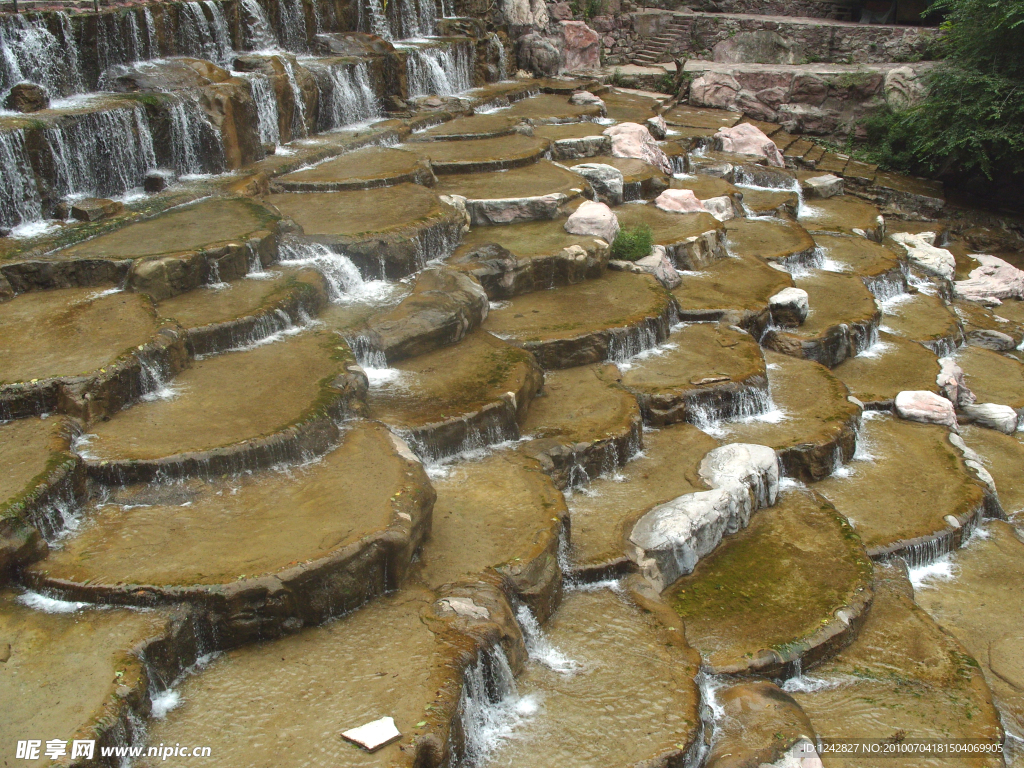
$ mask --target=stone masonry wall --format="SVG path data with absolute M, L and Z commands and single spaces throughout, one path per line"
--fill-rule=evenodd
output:
M 792 48 L 793 60 L 787 63 L 821 62 L 854 64 L 918 61 L 925 55 L 928 44 L 938 33 L 936 29 L 901 26 L 845 24 L 820 20 L 766 18 L 762 16 L 744 16 L 691 12 L 677 12 L 646 9 L 637 12 L 593 17 L 589 24 L 601 34 L 604 62 L 609 65 L 631 63 L 636 55 L 643 51 L 649 38 L 678 30 L 678 37 L 661 58 L 664 62 L 675 58 L 713 60 L 715 46 L 742 34 L 763 31 L 774 32 Z

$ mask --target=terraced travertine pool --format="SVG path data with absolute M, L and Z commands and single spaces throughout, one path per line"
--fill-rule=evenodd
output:
M 877 187 L 848 184 L 843 196 L 804 199 L 805 166 L 765 171 L 762 156 L 708 155 L 707 133 L 740 122 L 738 114 L 674 107 L 667 115 L 677 174 L 609 154 L 604 124 L 644 121 L 663 109 L 658 96 L 583 83 L 605 97 L 608 111 L 569 104 L 573 82 L 524 82 L 510 107 L 465 114 L 409 135 L 397 146 L 359 148 L 301 168 L 266 162 L 272 181 L 245 198 L 227 191 L 46 255 L 66 277 L 96 260 L 129 261 L 123 282 L 36 285 L 0 305 L 0 571 L 0 749 L 11 766 L 16 740 L 97 738 L 104 745 L 211 747 L 211 758 L 138 757 L 135 766 L 622 766 L 1020 766 L 1024 723 L 1024 435 L 962 422 L 958 430 L 900 419 L 892 402 L 902 390 L 936 391 L 940 354 L 955 358 L 978 400 L 1024 411 L 1024 368 L 1018 348 L 993 349 L 992 329 L 1020 344 L 1024 304 L 954 300 L 952 283 L 924 272 L 885 231 L 936 231 L 969 267 L 960 211 L 929 220 Z M 649 225 L 681 283 L 671 288 L 610 258 L 608 242 L 564 231 L 567 217 L 596 192 L 576 166 L 609 165 L 639 197 L 612 208 L 621 226 Z M 945 757 L 797 760 L 794 750 L 821 737 L 887 743 L 968 739 L 1007 751 Z M 733 201 L 733 218 L 661 210 L 650 199 L 668 187 Z M 402 736 L 372 754 L 343 739 L 341 732 L 389 716 Z M 774 314 L 770 298 L 791 287 L 806 290 L 810 313 L 800 325 Z M 191 283 L 174 270 L 220 260 L 225 267 Z M 227 269 L 237 241 L 251 243 L 249 268 Z

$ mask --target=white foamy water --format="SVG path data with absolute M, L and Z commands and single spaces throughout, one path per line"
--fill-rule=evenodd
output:
M 32 609 L 47 613 L 60 614 L 73 613 L 82 609 L 89 605 L 88 603 L 67 601 L 56 599 L 30 590 L 20 594 L 16 601 Z
M 524 604 L 517 608 L 517 618 L 524 635 L 529 657 L 533 661 L 553 671 L 564 674 L 572 674 L 579 668 L 579 664 L 551 643 L 530 608 Z
M 179 706 L 181 702 L 181 697 L 178 691 L 174 689 L 168 689 L 151 696 L 151 716 L 155 719 L 162 719 L 166 717 L 167 713 Z
M 918 567 L 909 568 L 909 578 L 915 591 L 932 588 L 943 582 L 947 582 L 955 579 L 958 570 L 951 560 L 951 556 L 947 554 L 932 562 Z

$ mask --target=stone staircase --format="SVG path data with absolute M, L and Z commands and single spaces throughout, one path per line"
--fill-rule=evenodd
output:
M 680 40 L 689 40 L 691 29 L 691 20 L 676 18 L 669 22 L 660 34 L 648 38 L 645 45 L 634 57 L 634 63 L 645 66 L 654 64 L 672 59 L 673 49 L 678 49 Z

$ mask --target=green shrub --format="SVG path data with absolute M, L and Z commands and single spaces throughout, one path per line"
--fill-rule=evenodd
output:
M 937 0 L 930 12 L 944 12 L 943 34 L 937 45 L 945 60 L 927 76 L 928 94 L 923 104 L 902 111 L 884 110 L 865 121 L 868 149 L 877 162 L 891 168 L 925 175 L 946 174 L 961 176 L 980 173 L 989 178 L 1024 172 L 1024 54 L 1024 0 Z
M 649 225 L 641 224 L 636 226 L 620 229 L 612 243 L 611 252 L 612 258 L 617 260 L 636 261 L 649 255 L 654 245 L 653 231 Z

